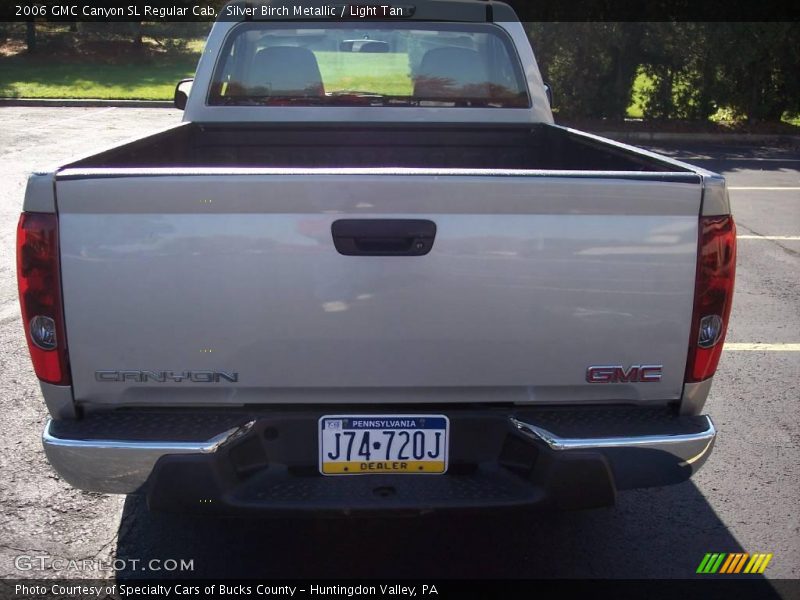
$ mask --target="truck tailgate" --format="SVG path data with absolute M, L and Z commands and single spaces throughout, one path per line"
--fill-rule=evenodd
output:
M 75 399 L 79 402 L 124 405 L 429 402 L 663 402 L 681 396 L 692 311 L 701 191 L 700 178 L 693 174 L 586 175 L 367 169 L 313 170 L 245 169 L 107 170 L 103 176 L 74 169 L 61 172 L 57 181 L 64 306 Z M 438 228 L 431 252 L 423 256 L 344 256 L 333 247 L 332 222 L 345 219 L 430 219 Z M 587 383 L 587 367 L 662 365 L 660 382 Z

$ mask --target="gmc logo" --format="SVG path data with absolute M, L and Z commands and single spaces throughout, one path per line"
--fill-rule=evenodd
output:
M 628 368 L 621 366 L 592 366 L 587 369 L 586 376 L 587 383 L 648 383 L 661 381 L 663 365 L 635 365 Z

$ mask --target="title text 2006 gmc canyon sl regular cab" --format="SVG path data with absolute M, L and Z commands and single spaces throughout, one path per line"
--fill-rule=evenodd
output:
M 18 273 L 25 333 L 50 416 L 42 439 L 50 463 L 71 485 L 98 492 L 147 494 L 150 508 L 224 513 L 341 512 L 530 506 L 577 508 L 611 504 L 617 490 L 685 481 L 707 459 L 717 432 L 702 411 L 721 352 L 731 306 L 735 259 L 735 231 L 723 178 L 683 163 L 553 124 L 548 98 L 524 28 L 507 5 L 496 2 L 433 0 L 400 7 L 402 16 L 364 20 L 282 17 L 279 3 L 251 4 L 249 15 L 219 19 L 211 32 L 188 99 L 179 85 L 175 101 L 186 108 L 183 124 L 30 177 L 18 234 Z

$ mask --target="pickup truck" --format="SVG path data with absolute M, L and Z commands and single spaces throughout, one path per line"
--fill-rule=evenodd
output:
M 354 0 L 331 17 L 316 3 L 298 17 L 291 2 L 229 3 L 212 29 L 193 80 L 175 88 L 184 122 L 163 131 L 30 176 L 18 229 L 18 278 L 25 335 L 49 414 L 42 440 L 50 464 L 72 486 L 97 492 L 146 495 L 150 509 L 227 514 L 338 514 L 516 508 L 573 509 L 612 505 L 619 490 L 684 482 L 706 461 L 716 438 L 714 425 L 703 409 L 722 350 L 733 292 L 737 237 L 723 178 L 669 158 L 554 124 L 549 97 L 524 28 L 508 5 L 493 1 L 418 0 L 393 7 L 393 14 L 368 14 L 374 5 Z

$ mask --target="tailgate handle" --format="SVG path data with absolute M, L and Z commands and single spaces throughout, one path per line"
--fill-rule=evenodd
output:
M 335 247 L 340 254 L 348 256 L 420 256 L 428 254 L 432 248 L 436 232 L 436 226 L 434 222 L 426 220 L 386 219 L 342 219 L 332 223 L 332 234 Z

